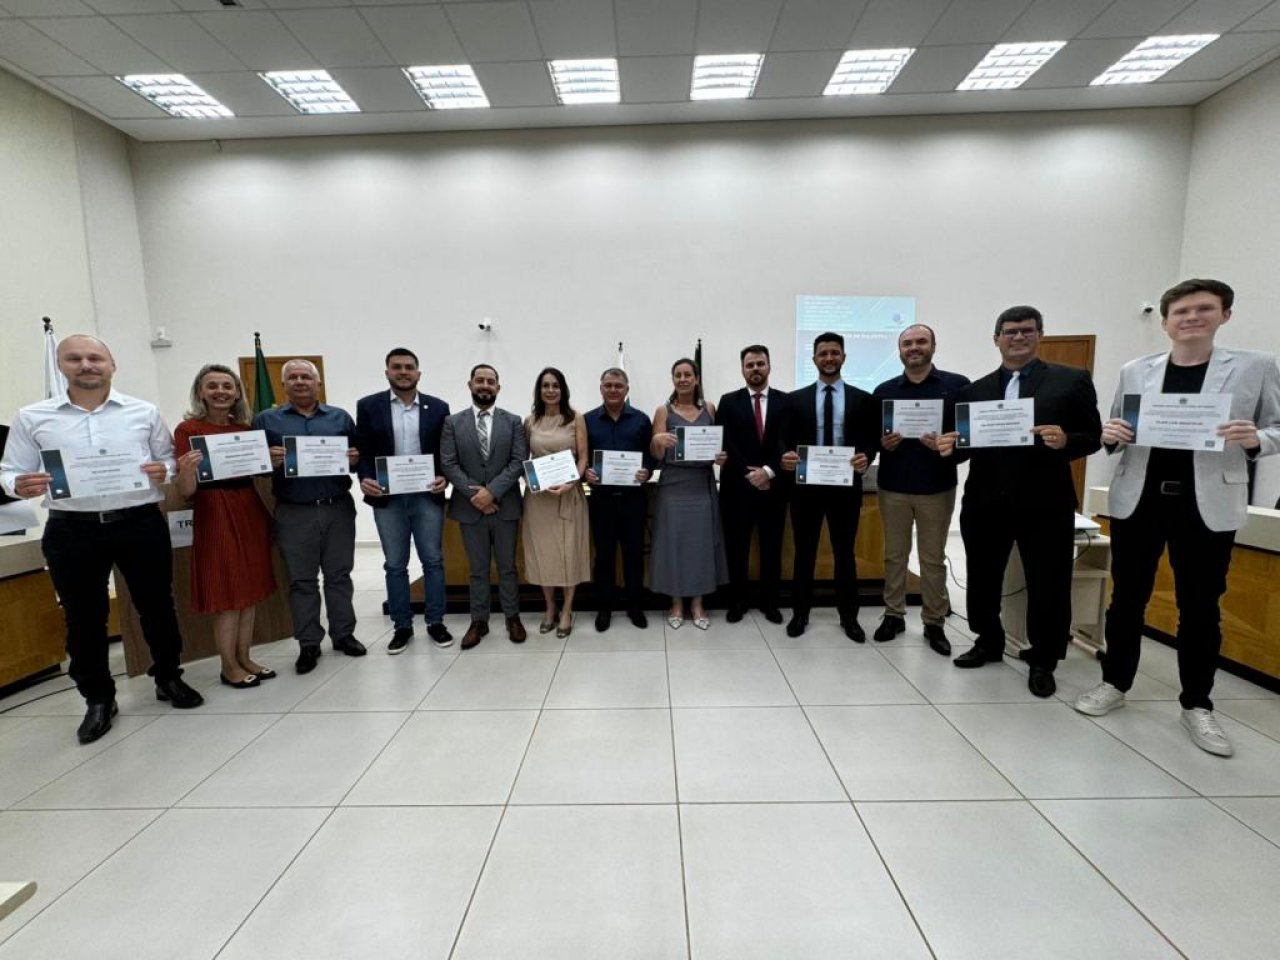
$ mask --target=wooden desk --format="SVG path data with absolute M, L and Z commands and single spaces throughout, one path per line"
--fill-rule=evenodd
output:
M 58 666 L 65 656 L 65 632 L 62 614 L 48 573 L 45 569 L 40 543 L 40 530 L 21 535 L 0 537 L 0 688 L 22 681 Z

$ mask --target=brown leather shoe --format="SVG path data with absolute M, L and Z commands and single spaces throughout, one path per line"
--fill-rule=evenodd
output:
M 513 616 L 506 619 L 509 638 L 514 643 L 524 643 L 527 637 L 526 631 L 518 616 Z
M 460 644 L 460 649 L 465 650 L 470 649 L 478 645 L 483 637 L 487 635 L 489 631 L 489 626 L 487 621 L 472 621 L 468 629 L 464 635 Z

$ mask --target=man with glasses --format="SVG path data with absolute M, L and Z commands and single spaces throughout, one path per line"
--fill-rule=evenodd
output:
M 958 668 L 977 668 L 1002 659 L 1006 639 L 1000 617 L 1004 571 L 1013 546 L 1017 545 L 1026 578 L 1029 690 L 1038 697 L 1049 697 L 1057 690 L 1053 672 L 1069 641 L 1073 566 L 1074 514 L 1078 506 L 1070 462 L 1100 449 L 1101 425 L 1093 383 L 1085 370 L 1043 362 L 1038 356 L 1044 321 L 1039 310 L 1030 306 L 1013 306 L 998 316 L 993 339 L 1002 357 L 1001 367 L 959 392 L 957 402 L 1034 399 L 1034 442 L 1028 446 L 987 447 L 956 451 L 956 431 L 939 436 L 939 453 L 969 460 L 970 468 L 961 506 L 960 525 L 967 558 L 967 613 L 970 628 L 977 638 L 974 646 L 953 661 Z

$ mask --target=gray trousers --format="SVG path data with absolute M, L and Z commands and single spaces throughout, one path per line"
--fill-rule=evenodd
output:
M 491 603 L 490 572 L 491 561 L 496 562 L 499 578 L 499 599 L 505 617 L 516 617 L 519 611 L 519 593 L 516 554 L 518 519 L 501 519 L 496 516 L 483 516 L 475 522 L 459 524 L 469 563 L 469 600 L 471 621 L 488 621 Z
M 343 641 L 353 635 L 356 623 L 351 574 L 354 562 L 355 526 L 354 502 L 347 496 L 332 504 L 303 505 L 278 502 L 274 517 L 274 532 L 289 575 L 289 603 L 294 626 L 294 635 L 301 647 L 318 646 L 325 634 L 320 618 L 321 609 L 319 575 L 323 574 L 324 603 L 327 613 L 330 638 Z

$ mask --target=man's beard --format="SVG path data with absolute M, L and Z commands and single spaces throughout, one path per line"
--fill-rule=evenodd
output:
M 472 390 L 471 397 L 474 405 L 481 408 L 484 408 L 492 405 L 496 399 L 496 395 L 488 392 L 482 393 L 478 393 Z

